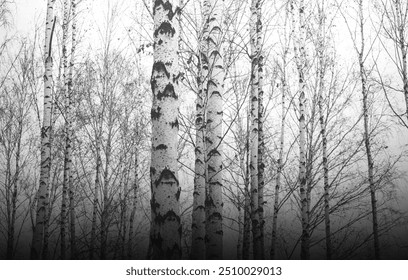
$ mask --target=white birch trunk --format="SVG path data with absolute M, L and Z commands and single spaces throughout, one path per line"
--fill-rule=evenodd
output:
M 223 171 L 221 149 L 223 109 L 223 99 L 224 67 L 223 58 L 221 53 L 222 35 L 222 24 L 223 0 L 210 0 L 211 12 L 208 21 L 208 29 L 209 33 L 207 38 L 209 55 L 208 58 L 209 63 L 207 120 L 206 125 L 206 147 L 207 173 L 208 179 L 207 183 L 208 187 L 208 193 L 206 199 L 206 259 L 223 259 L 223 228 L 222 224 L 223 206 L 222 198 L 223 178 Z
M 253 249 L 254 259 L 260 259 L 260 253 L 262 249 L 261 244 L 261 239 L 258 200 L 258 188 L 259 184 L 258 179 L 258 166 L 259 130 L 259 121 L 258 117 L 259 113 L 258 73 L 258 64 L 257 41 L 257 22 L 258 18 L 257 14 L 258 10 L 257 11 L 258 0 L 252 0 L 251 5 L 250 32 L 251 62 L 251 93 L 250 102 L 251 106 L 250 115 L 251 121 L 250 144 L 250 167 L 251 189 L 251 217 L 252 227 Z
M 405 14 L 403 11 L 401 3 L 401 0 L 394 0 L 396 21 L 396 26 L 398 34 L 398 42 L 401 54 L 401 70 L 403 86 L 403 91 L 405 99 L 406 111 L 406 116 L 408 120 L 408 67 L 407 63 L 408 47 L 408 42 L 405 37 L 407 25 L 406 24 L 406 18 L 408 15 L 408 5 L 406 4 Z
M 309 249 L 310 237 L 309 228 L 308 205 L 307 188 L 306 159 L 306 130 L 305 109 L 306 95 L 305 97 L 306 83 L 305 79 L 306 63 L 305 43 L 306 35 L 306 25 L 304 13 L 305 8 L 303 0 L 300 0 L 298 9 L 299 25 L 297 27 L 296 15 L 294 15 L 294 1 L 291 2 L 291 6 L 293 26 L 295 30 L 294 35 L 294 47 L 295 57 L 299 78 L 299 90 L 298 94 L 299 98 L 299 180 L 298 178 L 299 187 L 301 210 L 301 222 L 302 226 L 301 245 L 301 259 L 310 259 Z M 296 34 L 297 31 L 300 34 Z
M 67 220 L 67 192 L 70 184 L 71 162 L 71 146 L 70 129 L 71 117 L 70 106 L 71 108 L 70 93 L 68 87 L 68 73 L 67 50 L 68 27 L 69 17 L 69 13 L 68 0 L 64 0 L 63 9 L 64 9 L 63 24 L 62 56 L 63 66 L 63 91 L 65 102 L 65 144 L 64 167 L 64 173 L 62 193 L 61 218 L 60 236 L 61 240 L 61 259 L 66 259 L 66 242 Z
M 31 259 L 40 259 L 45 254 L 44 249 L 45 238 L 47 237 L 46 230 L 47 232 L 48 203 L 49 205 L 48 196 L 50 175 L 51 153 L 51 143 L 50 138 L 52 130 L 52 111 L 51 113 L 52 102 L 53 80 L 52 72 L 53 62 L 51 50 L 53 29 L 55 24 L 55 19 L 53 13 L 55 0 L 48 0 L 47 7 L 45 41 L 44 50 L 45 54 L 44 95 L 43 123 L 41 130 L 41 158 L 40 181 L 39 188 L 37 194 L 37 199 L 36 218 L 33 235 L 31 249 Z
M 258 0 L 257 7 L 257 16 L 256 31 L 257 35 L 256 48 L 257 61 L 258 63 L 256 71 L 258 72 L 258 89 L 257 87 L 259 101 L 258 102 L 258 206 L 260 238 L 260 246 L 261 250 L 259 255 L 260 259 L 265 259 L 264 229 L 264 187 L 265 183 L 264 178 L 264 166 L 263 157 L 265 149 L 264 145 L 264 141 L 263 124 L 264 120 L 263 113 L 264 115 L 263 96 L 264 93 L 263 88 L 263 66 L 264 60 L 262 47 L 263 43 L 263 32 L 261 8 L 262 4 L 260 0 Z
M 251 207 L 250 182 L 250 118 L 249 107 L 247 110 L 247 122 L 245 152 L 246 157 L 245 161 L 245 174 L 244 207 L 244 216 L 243 249 L 243 254 L 242 258 L 245 260 L 249 260 L 250 242 L 251 220 Z
M 178 141 L 178 111 L 179 107 L 178 94 L 178 82 L 179 78 L 178 63 L 178 26 L 176 18 L 176 0 L 156 0 L 153 8 L 154 24 L 154 62 L 151 80 L 151 85 L 153 93 L 153 103 L 151 112 L 152 128 L 152 149 L 150 175 L 151 179 L 151 224 L 149 258 L 154 259 L 181 259 L 181 230 L 179 196 L 181 191 L 178 179 L 177 147 Z
M 72 26 L 71 58 L 69 68 L 70 66 L 68 80 L 69 101 L 70 107 L 72 107 L 73 95 L 73 80 L 74 64 L 76 45 L 76 0 L 71 0 Z M 69 186 L 68 190 L 69 192 L 69 204 L 70 226 L 70 237 L 71 255 L 71 259 L 76 259 L 76 230 L 75 226 L 76 220 L 75 208 L 74 193 L 74 187 L 72 183 L 72 172 L 70 172 L 69 177 Z M 71 142 L 73 137 L 72 124 L 72 112 L 68 115 L 70 116 L 68 129 L 70 142 Z
M 205 141 L 204 143 L 205 135 L 205 101 L 207 93 L 208 73 L 208 46 L 207 48 L 208 27 L 207 20 L 209 16 L 210 9 L 208 1 L 204 1 L 203 12 L 203 32 L 200 39 L 198 79 L 198 92 L 196 102 L 196 135 L 195 158 L 195 172 L 194 185 L 193 202 L 192 225 L 192 236 L 191 259 L 205 259 L 205 203 L 206 189 Z
M 326 128 L 327 124 L 325 119 L 323 106 L 325 86 L 324 79 L 326 68 L 326 63 L 324 58 L 325 52 L 325 16 L 323 8 L 323 4 L 319 11 L 319 23 L 317 53 L 318 51 L 318 69 L 319 81 L 318 106 L 319 114 L 320 130 L 320 134 L 322 138 L 322 159 L 324 183 L 324 210 L 326 245 L 326 258 L 331 260 L 332 256 L 331 234 L 330 223 L 330 206 L 329 202 L 330 198 L 329 193 L 329 174 L 327 150 L 327 137 Z
M 283 154 L 285 142 L 285 132 L 286 110 L 286 94 L 287 90 L 286 73 L 286 65 L 287 67 L 286 58 L 286 53 L 285 51 L 281 73 L 281 91 L 282 89 L 281 98 L 281 124 L 280 139 L 279 154 L 277 164 L 277 173 L 275 189 L 274 196 L 274 200 L 272 226 L 271 252 L 270 253 L 271 259 L 276 259 L 277 235 L 277 231 L 279 207 L 279 194 L 281 186 L 281 181 L 283 169 Z

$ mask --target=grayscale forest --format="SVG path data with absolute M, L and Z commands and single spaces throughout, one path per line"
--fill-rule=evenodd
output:
M 183 259 L 327 260 L 334 259 L 408 259 L 408 0 L 0 0 L 0 259 L 71 259 L 75 260 L 124 259 L 158 260 Z

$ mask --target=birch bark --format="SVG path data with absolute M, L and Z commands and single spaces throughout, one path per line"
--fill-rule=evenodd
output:
M 205 206 L 206 186 L 205 141 L 205 120 L 206 100 L 208 80 L 208 44 L 207 40 L 208 36 L 208 20 L 210 9 L 209 2 L 204 0 L 203 7 L 203 20 L 204 18 L 203 29 L 199 44 L 199 71 L 197 83 L 199 91 L 198 92 L 196 102 L 196 135 L 195 158 L 195 172 L 194 185 L 193 202 L 192 225 L 192 235 L 191 258 L 194 259 L 205 259 Z
M 246 137 L 245 152 L 246 159 L 245 160 L 245 179 L 244 202 L 244 222 L 243 243 L 243 259 L 245 260 L 249 259 L 250 243 L 251 219 L 251 207 L 250 182 L 250 111 L 248 107 L 247 112 L 247 127 L 246 131 L 247 133 Z
M 251 194 L 251 217 L 252 227 L 253 249 L 254 259 L 260 259 L 260 253 L 262 249 L 261 244 L 260 219 L 259 216 L 259 200 L 258 189 L 259 185 L 258 168 L 259 132 L 259 112 L 258 71 L 258 59 L 259 59 L 257 51 L 257 22 L 258 18 L 257 14 L 258 0 L 252 0 L 251 5 L 250 32 L 251 62 L 251 98 L 250 103 L 251 108 L 250 112 L 251 124 L 250 149 L 250 160 Z
M 61 225 L 60 229 L 61 247 L 61 259 L 66 259 L 66 242 L 67 220 L 67 192 L 70 184 L 71 162 L 71 149 L 70 126 L 70 114 L 71 114 L 70 110 L 71 104 L 70 97 L 70 93 L 68 87 L 68 70 L 67 45 L 68 31 L 69 13 L 68 0 L 64 0 L 63 9 L 64 9 L 63 22 L 62 58 L 63 64 L 63 91 L 65 102 L 65 144 L 64 167 L 64 173 L 61 203 Z
M 76 44 L 76 4 L 77 6 L 76 0 L 71 0 L 72 25 L 71 58 L 69 67 L 68 84 L 69 100 L 70 108 L 72 107 L 73 95 L 73 78 Z M 71 259 L 76 259 L 76 227 L 75 229 L 76 222 L 75 205 L 74 194 L 75 196 L 74 187 L 72 181 L 72 173 L 70 170 L 69 175 L 69 189 L 68 187 L 69 195 L 69 204 L 70 226 L 70 235 L 71 255 Z M 71 142 L 73 137 L 72 124 L 72 114 L 70 111 L 69 118 L 70 116 L 68 129 L 70 142 Z
M 151 112 L 152 128 L 152 149 L 150 175 L 151 179 L 151 222 L 149 259 L 181 259 L 181 231 L 179 198 L 181 190 L 178 179 L 177 147 L 178 141 L 178 111 L 179 107 L 178 94 L 178 82 L 179 78 L 178 65 L 178 24 L 175 17 L 177 13 L 174 0 L 156 0 L 153 7 L 154 25 L 154 62 L 151 79 L 151 84 L 153 95 L 153 103 Z
M 209 34 L 207 39 L 209 56 L 208 57 L 209 64 L 208 85 L 208 99 L 205 146 L 206 144 L 206 157 L 208 181 L 207 180 L 208 192 L 205 203 L 206 209 L 206 259 L 223 259 L 223 229 L 222 225 L 223 205 L 222 197 L 223 179 L 223 171 L 221 149 L 222 132 L 223 104 L 224 70 L 223 58 L 221 53 L 222 35 L 223 37 L 222 24 L 223 0 L 210 0 L 211 12 L 208 21 L 208 30 Z
M 306 98 L 305 94 L 306 86 L 305 76 L 306 66 L 305 39 L 306 41 L 306 25 L 304 12 L 305 8 L 304 1 L 300 0 L 299 2 L 298 11 L 299 23 L 298 25 L 294 13 L 295 8 L 293 0 L 291 3 L 292 18 L 294 31 L 294 47 L 295 57 L 299 78 L 299 89 L 298 93 L 299 99 L 298 98 L 299 106 L 299 180 L 298 178 L 299 187 L 301 210 L 302 236 L 301 234 L 301 259 L 310 259 L 309 248 L 310 238 L 309 225 L 308 204 L 307 185 L 306 162 L 306 135 L 305 106 Z
M 286 111 L 287 113 L 286 104 L 286 94 L 287 90 L 286 73 L 286 57 L 287 51 L 285 51 L 283 59 L 283 63 L 281 71 L 281 124 L 280 139 L 279 154 L 277 164 L 277 173 L 275 189 L 274 196 L 274 200 L 272 224 L 272 230 L 271 251 L 270 253 L 271 259 L 276 259 L 277 231 L 279 207 L 279 194 L 281 187 L 281 181 L 283 169 L 283 154 L 285 142 L 285 131 Z
M 323 106 L 325 86 L 324 79 L 326 69 L 326 65 L 324 57 L 325 53 L 325 16 L 323 8 L 323 5 L 317 9 L 319 9 L 319 19 L 318 42 L 318 51 L 317 49 L 318 57 L 318 67 L 319 83 L 318 104 L 319 115 L 320 129 L 320 133 L 322 140 L 322 159 L 324 183 L 324 208 L 325 224 L 326 246 L 326 258 L 331 260 L 332 256 L 331 234 L 330 223 L 330 206 L 329 202 L 330 198 L 329 193 L 329 175 L 327 146 L 326 119 L 325 119 Z
M 264 166 L 263 157 L 265 149 L 264 144 L 264 137 L 263 126 L 264 120 L 263 113 L 264 115 L 263 97 L 264 93 L 263 88 L 263 66 L 264 60 L 262 47 L 263 43 L 263 39 L 262 10 L 262 4 L 260 0 L 258 0 L 257 7 L 257 12 L 256 31 L 257 35 L 256 48 L 256 54 L 258 58 L 258 63 L 256 71 L 258 72 L 258 89 L 257 87 L 259 101 L 258 102 L 258 171 L 258 206 L 260 238 L 260 246 L 261 250 L 259 255 L 260 259 L 265 259 L 264 229 L 264 187 L 265 183 L 264 178 Z
M 51 144 L 50 139 L 52 128 L 52 119 L 51 115 L 53 83 L 53 78 L 52 74 L 53 62 L 51 50 L 52 44 L 52 37 L 55 24 L 55 19 L 53 13 L 55 0 L 48 0 L 47 5 L 45 40 L 44 53 L 45 66 L 44 83 L 44 98 L 43 121 L 41 132 L 41 157 L 40 180 L 37 196 L 36 219 L 33 234 L 31 252 L 31 259 L 40 259 L 44 254 L 44 246 L 46 235 L 47 219 L 48 215 L 47 211 L 49 202 L 48 197 L 49 197 L 50 171 Z

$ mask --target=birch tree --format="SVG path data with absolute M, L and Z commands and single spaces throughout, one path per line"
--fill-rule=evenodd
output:
M 71 50 L 71 58 L 69 67 L 68 82 L 68 97 L 67 104 L 70 110 L 67 110 L 67 141 L 72 142 L 73 135 L 72 124 L 73 118 L 71 110 L 72 105 L 74 97 L 73 86 L 73 78 L 75 59 L 76 43 L 76 7 L 77 5 L 76 0 L 71 0 L 72 29 Z M 68 180 L 69 186 L 68 190 L 69 192 L 69 205 L 70 227 L 70 237 L 71 259 L 76 259 L 76 223 L 75 200 L 75 193 L 73 184 L 72 179 L 72 175 L 71 166 L 67 175 L 70 179 Z M 71 158 L 70 154 L 67 158 Z M 71 163 L 72 159 L 68 161 Z M 68 149 L 68 143 L 67 144 L 67 151 Z
M 151 80 L 151 85 L 153 93 L 153 103 L 151 112 L 152 128 L 152 149 L 150 174 L 151 180 L 151 222 L 149 259 L 179 259 L 181 255 L 181 231 L 179 198 L 181 190 L 178 179 L 177 149 L 178 137 L 178 110 L 179 106 L 178 97 L 178 82 L 179 78 L 178 65 L 178 35 L 177 11 L 174 0 L 155 1 L 153 8 L 154 24 L 154 61 Z
M 52 96 L 53 88 L 53 80 L 52 71 L 53 65 L 52 52 L 52 40 L 55 23 L 53 12 L 55 0 L 48 0 L 47 7 L 44 53 L 45 66 L 44 83 L 44 98 L 43 121 L 41 132 L 41 158 L 40 183 L 37 194 L 37 201 L 36 218 L 32 241 L 31 256 L 32 259 L 40 259 L 44 257 L 46 253 L 43 247 L 47 236 L 46 229 L 48 213 L 47 214 L 48 202 L 48 194 L 50 170 L 50 161 L 51 147 L 50 136 L 52 132 L 51 119 Z
M 325 51 L 328 44 L 326 40 L 326 17 L 324 7 L 324 0 L 322 3 L 318 3 L 318 36 L 317 40 L 318 72 L 319 77 L 318 78 L 319 83 L 318 92 L 318 105 L 320 129 L 320 134 L 322 141 L 322 159 L 324 183 L 324 207 L 325 225 L 326 247 L 326 255 L 327 259 L 332 259 L 332 254 L 331 230 L 330 227 L 330 206 L 329 201 L 330 197 L 329 190 L 329 174 L 326 127 L 327 125 L 323 107 L 325 87 L 325 74 L 327 66 L 327 58 L 325 61 Z
M 372 222 L 375 258 L 380 259 L 380 250 L 379 239 L 378 224 L 377 211 L 376 188 L 374 180 L 374 162 L 372 152 L 369 119 L 369 105 L 368 101 L 369 89 L 367 83 L 367 71 L 365 63 L 367 55 L 365 45 L 365 33 L 364 0 L 358 0 L 358 11 L 359 19 L 358 26 L 360 34 L 360 46 L 355 45 L 355 49 L 357 53 L 359 66 L 359 73 L 361 82 L 362 104 L 362 108 L 364 127 L 363 136 L 367 160 L 368 174 L 368 178 L 371 201 Z
M 191 258 L 194 259 L 205 259 L 205 209 L 206 183 L 205 134 L 206 100 L 208 81 L 208 44 L 207 40 L 208 36 L 208 22 L 210 10 L 209 2 L 204 0 L 203 7 L 203 24 L 202 33 L 199 39 L 198 72 L 197 83 L 198 91 L 196 99 L 196 119 L 195 124 L 196 132 L 195 155 L 195 171 L 193 201 L 192 228 L 192 235 Z
M 208 97 L 207 110 L 206 133 L 205 143 L 206 149 L 206 163 L 208 192 L 206 196 L 205 206 L 206 210 L 206 259 L 223 259 L 223 227 L 222 223 L 223 217 L 223 203 L 222 198 L 223 176 L 222 151 L 221 144 L 223 133 L 222 127 L 223 107 L 224 67 L 221 44 L 223 35 L 222 28 L 224 0 L 209 0 L 210 11 L 210 15 L 208 19 L 208 69 Z
M 64 0 L 63 34 L 62 45 L 63 74 L 63 90 L 65 102 L 65 147 L 64 170 L 64 176 L 62 193 L 61 218 L 61 226 L 60 230 L 61 238 L 61 258 L 66 260 L 66 242 L 67 220 L 67 192 L 70 187 L 71 175 L 71 149 L 70 126 L 70 99 L 68 85 L 68 66 L 67 49 L 68 29 L 70 9 L 68 4 L 68 0 Z
M 281 106 L 281 124 L 279 146 L 279 153 L 277 163 L 277 171 L 275 188 L 274 195 L 273 213 L 272 222 L 271 252 L 270 253 L 271 259 L 275 259 L 276 255 L 277 240 L 278 218 L 279 211 L 280 207 L 280 203 L 279 196 L 282 184 L 282 176 L 284 164 L 283 159 L 284 161 L 283 155 L 285 144 L 285 124 L 287 112 L 286 103 L 288 87 L 287 82 L 286 73 L 287 59 L 287 55 L 288 49 L 285 47 L 283 51 L 282 64 L 280 67 L 280 74 Z
M 263 125 L 264 127 L 264 93 L 263 89 L 264 79 L 264 67 L 263 38 L 262 6 L 262 2 L 259 0 L 256 6 L 257 9 L 256 14 L 257 19 L 256 22 L 256 54 L 258 58 L 257 61 L 257 68 L 258 76 L 257 87 L 259 103 L 258 106 L 258 160 L 257 164 L 258 166 L 258 212 L 259 216 L 260 244 L 261 249 L 259 253 L 259 259 L 265 259 L 264 229 L 265 220 L 264 219 L 264 190 L 265 180 L 264 171 L 265 167 L 264 160 L 265 147 Z
M 306 64 L 306 53 L 305 49 L 306 35 L 305 6 L 303 0 L 300 0 L 297 7 L 297 13 L 295 13 L 295 5 L 294 1 L 291 2 L 292 20 L 294 31 L 294 48 L 295 58 L 299 79 L 298 101 L 299 107 L 299 175 L 298 180 L 300 197 L 302 229 L 301 244 L 301 259 L 310 259 L 309 248 L 310 241 L 308 203 L 307 192 L 306 151 L 306 122 L 305 107 L 306 97 L 305 93 L 306 87 L 305 74 L 307 65 Z
M 250 161 L 251 181 L 251 212 L 252 230 L 254 253 L 254 259 L 261 259 L 263 248 L 262 243 L 261 222 L 262 224 L 260 210 L 262 206 L 258 204 L 261 202 L 261 182 L 258 180 L 264 176 L 260 174 L 260 166 L 262 154 L 262 149 L 260 146 L 260 140 L 262 140 L 260 134 L 260 118 L 262 115 L 262 108 L 260 94 L 260 90 L 261 88 L 259 76 L 262 72 L 259 61 L 260 61 L 260 37 L 259 27 L 260 17 L 260 1 L 256 0 L 252 0 L 251 5 L 250 32 L 251 60 L 251 132 L 250 141 L 251 157 Z
M 25 211 L 26 206 L 33 197 L 32 193 L 26 197 L 27 187 L 26 182 L 32 179 L 31 173 L 35 167 L 32 160 L 38 151 L 37 147 L 30 140 L 31 137 L 38 137 L 33 127 L 37 127 L 31 118 L 34 107 L 34 103 L 31 97 L 32 91 L 37 89 L 34 86 L 36 79 L 35 65 L 36 61 L 33 56 L 36 45 L 31 43 L 26 39 L 22 39 L 17 46 L 15 55 L 10 53 L 11 65 L 5 62 L 3 64 L 3 69 L 7 69 L 5 75 L 0 77 L 1 90 L 0 97 L 0 167 L 0 192 L 3 199 L 0 203 L 1 214 L 0 219 L 2 223 L 0 230 L 1 234 L 6 240 L 4 255 L 6 259 L 12 259 L 17 256 L 19 243 L 22 230 L 28 225 L 25 222 L 29 215 L 29 211 Z

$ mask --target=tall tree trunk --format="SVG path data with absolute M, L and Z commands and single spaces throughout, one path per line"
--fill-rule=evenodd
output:
M 248 108 L 247 113 L 247 127 L 246 131 L 247 135 L 246 134 L 245 155 L 246 153 L 245 174 L 244 207 L 244 222 L 243 243 L 243 259 L 248 261 L 249 257 L 250 243 L 251 219 L 251 199 L 249 186 L 250 184 L 250 114 Z
M 295 32 L 294 46 L 295 56 L 299 78 L 299 93 L 298 91 L 299 99 L 299 180 L 298 178 L 300 195 L 301 213 L 302 228 L 301 243 L 301 259 L 310 259 L 309 247 L 310 241 L 309 223 L 307 185 L 306 158 L 306 135 L 305 106 L 306 98 L 305 94 L 306 86 L 305 76 L 306 66 L 305 39 L 306 41 L 306 25 L 304 13 L 305 9 L 304 1 L 300 0 L 298 9 L 299 27 Z M 294 3 L 292 0 L 291 5 L 293 28 L 297 27 L 296 17 L 294 14 Z M 297 30 L 299 34 L 295 34 Z
M 179 107 L 178 94 L 178 82 L 179 78 L 178 63 L 178 25 L 175 17 L 177 13 L 175 5 L 176 0 L 160 0 L 154 2 L 153 12 L 154 20 L 154 61 L 151 79 L 151 84 L 153 95 L 153 103 L 151 112 L 152 128 L 152 149 L 150 175 L 151 179 L 151 222 L 149 259 L 181 259 L 181 236 L 180 207 L 179 200 L 181 190 L 178 179 L 177 147 L 178 141 L 178 111 Z
M 376 197 L 374 179 L 374 161 L 372 157 L 371 146 L 369 120 L 368 109 L 369 111 L 368 98 L 367 75 L 364 63 L 365 57 L 364 50 L 365 52 L 364 25 L 365 21 L 363 11 L 363 0 L 359 0 L 359 14 L 360 20 L 359 24 L 360 29 L 361 43 L 360 49 L 358 53 L 358 59 L 359 63 L 361 84 L 362 85 L 363 105 L 364 133 L 364 140 L 367 158 L 368 173 L 369 187 L 371 200 L 372 212 L 372 221 L 374 241 L 374 250 L 376 259 L 380 259 L 380 253 L 379 236 L 378 229 L 377 208 Z
M 71 142 L 70 133 L 71 113 L 70 109 L 71 109 L 70 93 L 68 87 L 68 73 L 67 50 L 68 27 L 69 17 L 69 13 L 68 0 L 64 0 L 63 32 L 62 49 L 63 71 L 63 92 L 65 100 L 65 146 L 64 169 L 64 175 L 61 202 L 62 200 L 61 209 L 61 221 L 60 231 L 61 259 L 66 259 L 66 239 L 67 217 L 67 192 L 70 184 L 71 162 Z
M 406 18 L 408 15 L 408 5 L 405 11 L 405 16 L 402 10 L 401 0 L 395 0 L 394 3 L 395 6 L 396 26 L 399 38 L 398 42 L 401 54 L 401 70 L 403 86 L 403 90 L 405 99 L 406 107 L 406 116 L 408 120 L 408 67 L 407 63 L 408 47 L 408 42 L 405 37 L 406 33 Z
M 223 227 L 222 223 L 223 219 L 223 204 L 222 200 L 223 174 L 222 158 L 221 151 L 223 108 L 223 104 L 224 70 L 223 58 L 221 53 L 222 35 L 222 15 L 224 0 L 210 0 L 211 13 L 208 19 L 208 28 L 209 32 L 208 37 L 208 58 L 209 64 L 207 122 L 206 123 L 206 157 L 208 181 L 207 180 L 208 192 L 205 203 L 206 209 L 206 259 L 223 259 Z
M 258 125 L 259 123 L 258 132 L 258 206 L 260 238 L 260 246 L 261 250 L 259 255 L 260 259 L 265 259 L 264 229 L 264 187 L 265 183 L 264 178 L 264 164 L 263 157 L 265 149 L 264 144 L 264 139 L 263 126 L 264 120 L 263 113 L 264 115 L 263 96 L 264 93 L 263 88 L 263 66 L 264 60 L 262 48 L 263 40 L 263 33 L 262 18 L 261 14 L 262 10 L 262 4 L 260 0 L 258 0 L 257 7 L 257 16 L 256 31 L 257 35 L 256 48 L 256 54 L 258 57 L 258 63 L 256 71 L 258 72 L 258 89 L 257 87 L 259 101 L 258 104 Z
M 254 259 L 261 259 L 260 253 L 263 249 L 261 246 L 261 238 L 258 199 L 258 189 L 259 185 L 258 178 L 258 161 L 259 139 L 259 110 L 258 73 L 258 61 L 259 57 L 257 51 L 257 22 L 258 18 L 257 14 L 258 10 L 257 8 L 259 4 L 257 0 L 252 0 L 251 5 L 250 32 L 251 60 L 251 112 L 250 110 L 251 118 L 250 154 L 251 199 L 251 217 L 252 227 L 253 249 Z
M 324 57 L 325 53 L 325 16 L 323 8 L 324 2 L 319 9 L 319 19 L 318 42 L 318 67 L 319 83 L 318 106 L 319 111 L 320 133 L 322 140 L 322 157 L 324 184 L 324 210 L 326 245 L 326 258 L 330 260 L 332 257 L 331 233 L 330 224 L 330 206 L 329 202 L 330 198 L 329 193 L 329 174 L 327 150 L 326 120 L 325 120 L 323 107 L 325 86 L 324 79 L 326 69 L 326 65 Z
M 55 0 L 48 0 L 47 7 L 45 41 L 45 57 L 44 92 L 44 98 L 43 121 L 41 132 L 41 157 L 40 182 L 37 194 L 37 198 L 36 219 L 33 234 L 31 252 L 31 259 L 40 259 L 44 254 L 44 245 L 46 237 L 47 225 L 48 196 L 50 172 L 50 166 L 51 146 L 50 137 L 52 130 L 52 119 L 51 114 L 52 100 L 53 78 L 52 74 L 53 62 L 51 50 L 52 44 L 52 37 L 55 24 L 55 19 L 53 15 L 53 11 Z
M 70 226 L 70 239 L 71 255 L 71 259 L 76 259 L 76 230 L 75 225 L 76 227 L 75 200 L 75 194 L 72 179 L 72 172 L 70 172 L 69 187 L 69 204 Z M 68 82 L 68 88 L 70 100 L 70 107 L 72 107 L 73 91 L 73 78 L 74 64 L 76 45 L 76 0 L 71 0 L 72 26 L 72 39 L 70 67 L 69 71 Z M 72 124 L 72 117 L 69 123 L 69 135 L 70 141 L 73 137 Z
M 285 132 L 286 110 L 286 94 L 287 90 L 286 73 L 286 53 L 285 51 L 281 73 L 281 88 L 282 92 L 281 97 L 282 97 L 281 104 L 281 122 L 280 141 L 279 154 L 277 162 L 277 173 L 275 189 L 274 196 L 274 204 L 273 209 L 274 209 L 272 221 L 272 229 L 271 250 L 270 254 L 271 260 L 276 258 L 277 232 L 277 225 L 279 209 L 279 194 L 281 186 L 281 182 L 283 167 L 283 154 L 285 142 Z
M 196 102 L 196 123 L 195 121 L 196 131 L 195 158 L 195 172 L 194 185 L 193 202 L 192 225 L 192 234 L 191 259 L 205 259 L 205 206 L 206 186 L 205 153 L 205 102 L 207 93 L 208 71 L 208 46 L 207 48 L 208 27 L 207 20 L 209 16 L 210 9 L 208 1 L 204 1 L 203 14 L 203 33 L 199 43 L 200 44 L 199 57 L 199 72 L 197 81 L 198 91 Z

